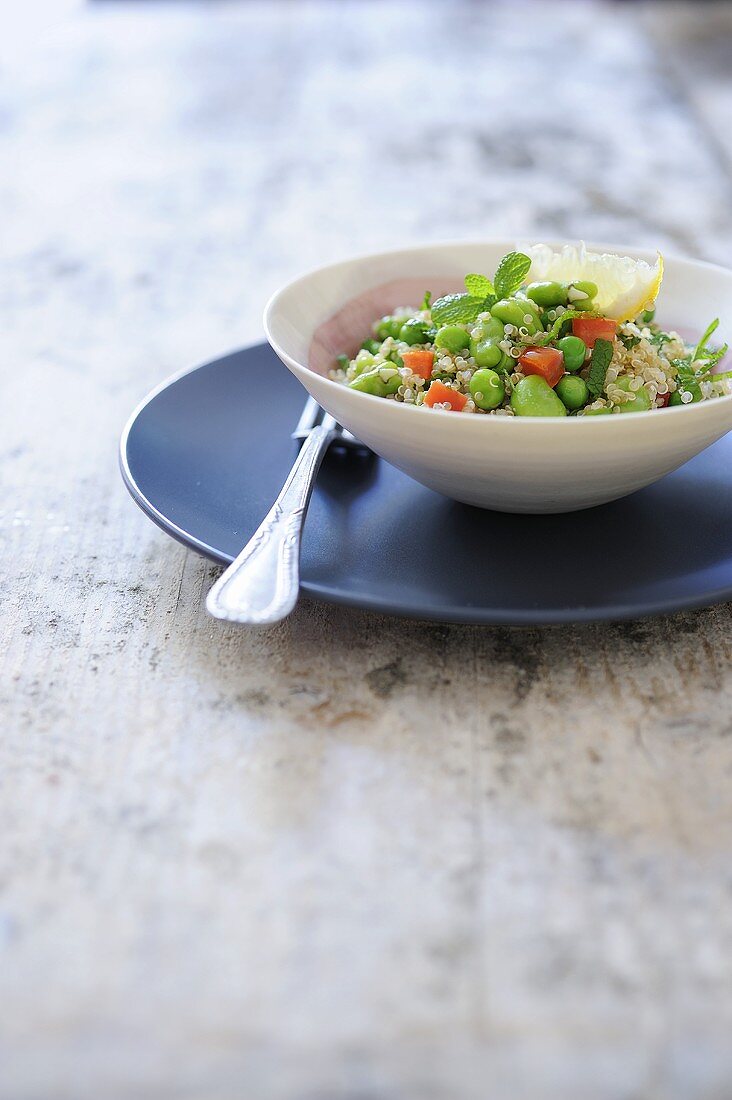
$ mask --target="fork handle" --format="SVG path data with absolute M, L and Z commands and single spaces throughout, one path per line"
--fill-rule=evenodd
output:
M 306 438 L 280 493 L 266 517 L 247 544 L 210 590 L 206 602 L 208 613 L 217 618 L 249 625 L 269 625 L 284 619 L 294 608 L 299 593 L 299 561 L 302 528 L 317 472 L 325 453 L 337 430 L 335 423 L 328 417 L 328 421 L 314 427 Z

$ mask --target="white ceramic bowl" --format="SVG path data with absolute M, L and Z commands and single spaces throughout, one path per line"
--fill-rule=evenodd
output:
M 376 318 L 399 305 L 418 305 L 426 289 L 438 294 L 461 289 L 465 272 L 491 272 L 516 242 L 489 240 L 484 242 L 438 244 L 366 256 L 323 267 L 294 281 L 276 293 L 265 308 L 264 326 L 272 348 L 319 404 L 375 452 L 423 484 L 458 501 L 508 512 L 541 513 L 577 510 L 617 499 L 653 482 L 683 464 L 732 428 L 732 395 L 683 407 L 613 417 L 529 418 L 479 416 L 448 411 L 429 411 L 360 393 L 326 377 L 338 352 L 355 353 Z M 709 264 L 667 257 L 657 317 L 661 323 L 691 336 L 701 333 L 711 319 L 720 316 L 719 341 L 732 340 L 732 272 Z M 655 260 L 655 252 L 599 245 L 589 247 Z

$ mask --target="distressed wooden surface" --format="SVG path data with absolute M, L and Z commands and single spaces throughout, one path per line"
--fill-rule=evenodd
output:
M 255 634 L 208 620 L 201 605 L 216 570 L 164 537 L 131 505 L 116 472 L 116 438 L 129 409 L 153 384 L 181 367 L 259 338 L 262 301 L 280 281 L 317 262 L 400 241 L 484 234 L 576 235 L 654 245 L 728 263 L 732 236 L 728 113 L 732 9 L 556 3 L 538 6 L 339 3 L 75 6 L 39 31 L 23 24 L 0 43 L 2 433 L 0 751 L 0 1095 L 8 1100 L 240 1100 L 728 1100 L 732 1089 L 732 807 L 732 657 L 729 606 L 640 623 L 515 631 L 411 623 L 304 602 L 286 624 Z

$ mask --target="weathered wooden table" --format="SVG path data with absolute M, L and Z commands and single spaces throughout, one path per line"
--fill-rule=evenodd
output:
M 259 634 L 207 619 L 202 600 L 217 571 L 163 536 L 131 504 L 116 472 L 116 439 L 130 408 L 156 382 L 180 368 L 260 338 L 260 311 L 268 292 L 301 268 L 393 242 L 485 234 L 573 236 L 647 244 L 727 262 L 732 244 L 731 9 L 723 5 L 506 4 L 247 3 L 238 5 L 74 5 L 61 20 L 12 27 L 0 45 L 2 196 L 2 544 L 0 802 L 0 1093 L 4 1100 L 659 1100 L 732 1096 L 732 659 L 729 606 L 635 624 L 515 631 L 411 623 L 304 602 L 286 624 Z

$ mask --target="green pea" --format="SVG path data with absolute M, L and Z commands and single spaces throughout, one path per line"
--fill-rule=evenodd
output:
M 491 367 L 500 372 L 513 371 L 515 367 L 515 360 L 500 348 L 494 340 L 481 341 L 476 347 L 471 346 L 471 354 L 475 360 L 478 367 Z
M 582 408 L 587 402 L 589 398 L 589 391 L 586 382 L 579 376 L 568 374 L 563 376 L 554 388 L 555 392 L 559 397 L 568 410 L 575 410 Z
M 569 308 L 581 311 L 591 310 L 595 308 L 594 299 L 598 292 L 597 284 L 589 281 L 579 280 L 569 284 L 568 289 L 568 298 L 567 303 Z M 585 297 L 573 297 L 575 291 Z
M 374 338 L 370 338 L 363 341 L 361 348 L 375 355 L 380 349 L 382 341 Z
M 376 361 L 373 354 L 365 350 L 360 350 L 357 354 L 354 361 L 356 376 L 364 373 L 374 368 Z
M 616 385 L 627 393 L 634 392 L 635 396 L 633 401 L 619 405 L 619 413 L 627 413 L 648 411 L 651 407 L 651 399 L 647 390 L 643 387 L 637 391 L 631 391 L 630 386 L 630 378 L 626 376 L 617 379 Z
M 643 311 L 640 316 L 641 322 L 645 325 L 652 323 L 655 317 L 656 312 L 655 308 L 651 308 Z
M 380 397 L 385 397 L 396 392 L 401 382 L 401 376 L 395 367 L 379 367 L 366 373 L 361 374 L 349 383 L 350 388 Z
M 586 293 L 590 298 L 594 298 L 597 296 L 599 289 L 597 284 L 588 280 L 580 280 L 578 281 L 574 281 L 571 285 L 577 290 Z
M 504 356 L 504 352 L 494 340 L 489 339 L 480 341 L 474 348 L 471 342 L 471 354 L 475 359 L 477 366 L 482 368 L 495 367 L 502 363 Z
M 486 410 L 495 408 L 501 404 L 505 396 L 505 389 L 500 377 L 494 370 L 486 369 L 480 369 L 473 374 L 469 386 L 470 392 L 476 405 L 480 408 Z
M 503 298 L 491 306 L 491 317 L 495 317 L 503 324 L 524 324 L 524 311 L 514 298 Z
M 573 292 L 577 292 L 581 294 L 585 294 L 590 299 L 594 299 L 597 295 L 599 289 L 596 283 L 586 280 L 576 280 L 569 284 L 567 293 L 568 303 L 572 304 L 573 298 Z
M 536 327 L 536 332 L 544 328 L 541 316 L 542 311 L 539 305 L 525 295 L 522 290 L 514 296 L 524 310 L 524 325 L 528 326 L 525 320 L 525 316 L 531 316 Z
M 470 342 L 470 337 L 466 330 L 460 326 L 456 325 L 447 325 L 439 329 L 435 338 L 435 344 L 438 348 L 442 348 L 452 353 L 457 353 L 469 346 Z
M 556 347 L 563 353 L 565 369 L 570 372 L 575 372 L 581 369 L 584 364 L 586 355 L 586 346 L 583 340 L 578 337 L 572 335 L 568 335 L 557 341 Z
M 471 340 L 477 342 L 491 338 L 499 340 L 503 339 L 505 334 L 504 329 L 504 323 L 498 319 L 491 316 L 486 320 L 477 321 L 472 330 Z
M 531 313 L 538 318 L 540 311 L 540 306 L 535 302 L 529 298 L 523 290 L 519 290 L 512 297 L 523 306 L 526 306 Z
M 601 407 L 599 408 L 591 408 L 585 409 L 583 415 L 588 416 L 602 415 L 611 414 L 611 409 L 607 407 Z
M 557 281 L 532 282 L 527 288 L 526 292 L 528 297 L 540 306 L 546 307 L 550 307 L 567 304 L 567 286 Z
M 536 305 L 525 299 L 523 301 L 513 298 L 511 299 L 504 299 L 494 304 L 491 308 L 491 315 L 506 324 L 511 324 L 518 328 L 526 327 L 531 335 L 541 330 L 541 324 Z
M 403 324 L 399 333 L 399 339 L 410 345 L 421 344 L 428 342 L 427 331 L 429 327 L 425 322 L 413 318 Z
M 393 375 L 390 368 L 380 368 L 379 373 L 386 387 L 387 394 L 394 394 L 402 383 L 402 377 L 398 370 Z M 403 366 L 403 360 L 401 365 Z
M 384 316 L 377 324 L 375 328 L 375 335 L 382 341 L 390 337 L 397 339 L 401 329 L 405 322 L 403 317 Z
M 515 414 L 519 416 L 567 416 L 567 411 L 563 403 L 553 390 L 543 378 L 537 375 L 529 375 L 524 378 L 516 385 L 511 396 L 511 406 Z

